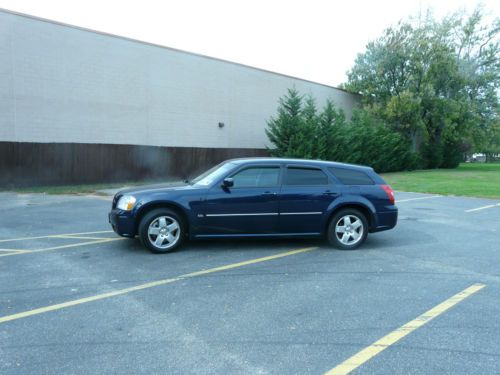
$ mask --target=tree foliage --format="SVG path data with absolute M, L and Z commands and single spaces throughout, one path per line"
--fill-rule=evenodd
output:
M 415 156 L 410 150 L 410 143 L 405 137 L 384 125 L 381 121 L 376 119 L 368 112 L 360 109 L 354 112 L 351 122 L 347 122 L 343 111 L 336 108 L 331 101 L 327 101 L 321 112 L 318 111 L 315 99 L 311 96 L 303 97 L 294 89 L 289 89 L 287 94 L 279 100 L 278 114 L 268 122 L 267 134 L 274 147 L 269 150 L 272 155 L 282 157 L 295 157 L 338 161 L 359 164 L 369 165 L 379 172 L 393 171 L 411 169 L 415 166 Z
M 423 18 L 401 22 L 397 25 L 386 30 L 381 37 L 367 45 L 366 51 L 358 56 L 353 67 L 348 74 L 348 81 L 345 88 L 362 94 L 365 108 L 374 116 L 410 141 L 413 149 L 419 153 L 424 167 L 456 167 L 467 149 L 482 152 L 495 146 L 488 141 L 497 137 L 499 104 L 497 95 L 500 84 L 500 67 L 499 44 L 500 20 L 496 19 L 492 24 L 485 25 L 481 9 L 477 9 L 470 15 L 458 13 L 437 22 L 430 13 Z
M 302 135 L 303 122 L 302 113 L 303 99 L 295 89 L 288 89 L 288 93 L 284 97 L 279 99 L 278 114 L 276 118 L 271 118 L 269 122 L 266 131 L 267 136 L 274 146 L 273 154 L 291 157 L 298 156 L 298 149 Z

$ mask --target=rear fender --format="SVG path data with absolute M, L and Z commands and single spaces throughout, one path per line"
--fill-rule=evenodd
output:
M 332 202 L 328 208 L 324 217 L 324 221 L 321 226 L 326 229 L 332 216 L 338 211 L 343 208 L 348 207 L 355 208 L 359 208 L 363 212 L 367 214 L 367 219 L 369 223 L 369 229 L 370 231 L 377 226 L 376 210 L 373 204 L 367 199 L 359 195 L 355 195 L 345 194 L 336 199 Z

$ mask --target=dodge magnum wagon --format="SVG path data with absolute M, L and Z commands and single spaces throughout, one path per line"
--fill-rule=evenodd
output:
M 179 186 L 158 185 L 139 187 L 120 191 L 114 197 L 109 219 L 113 229 L 118 235 L 131 238 L 138 236 L 144 245 L 153 252 L 162 253 L 168 252 L 178 247 L 187 239 L 242 237 L 325 237 L 331 245 L 341 249 L 353 249 L 359 247 L 370 233 L 387 230 L 396 227 L 398 213 L 393 191 L 372 168 L 333 162 L 296 159 L 266 158 L 244 158 L 224 161 L 191 181 Z

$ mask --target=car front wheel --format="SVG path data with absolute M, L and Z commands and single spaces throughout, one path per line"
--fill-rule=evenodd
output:
M 184 239 L 184 226 L 181 218 L 175 211 L 167 209 L 157 209 L 146 214 L 142 219 L 139 225 L 139 236 L 144 246 L 154 253 L 166 253 L 171 251 L 180 246 Z
M 330 222 L 328 228 L 328 233 L 327 237 L 330 244 L 340 249 L 349 250 L 357 248 L 366 240 L 368 229 L 367 220 L 364 214 L 355 209 L 345 209 L 335 213 Z

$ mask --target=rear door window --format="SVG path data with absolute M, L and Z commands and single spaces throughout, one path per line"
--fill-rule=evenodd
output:
M 320 169 L 315 168 L 297 167 L 287 167 L 285 182 L 285 185 L 292 186 L 322 185 L 328 185 L 328 176 Z
M 374 185 L 374 182 L 365 172 L 357 170 L 353 170 L 342 168 L 337 168 L 331 167 L 333 168 L 329 168 L 333 175 L 339 179 L 343 184 L 348 185 Z

